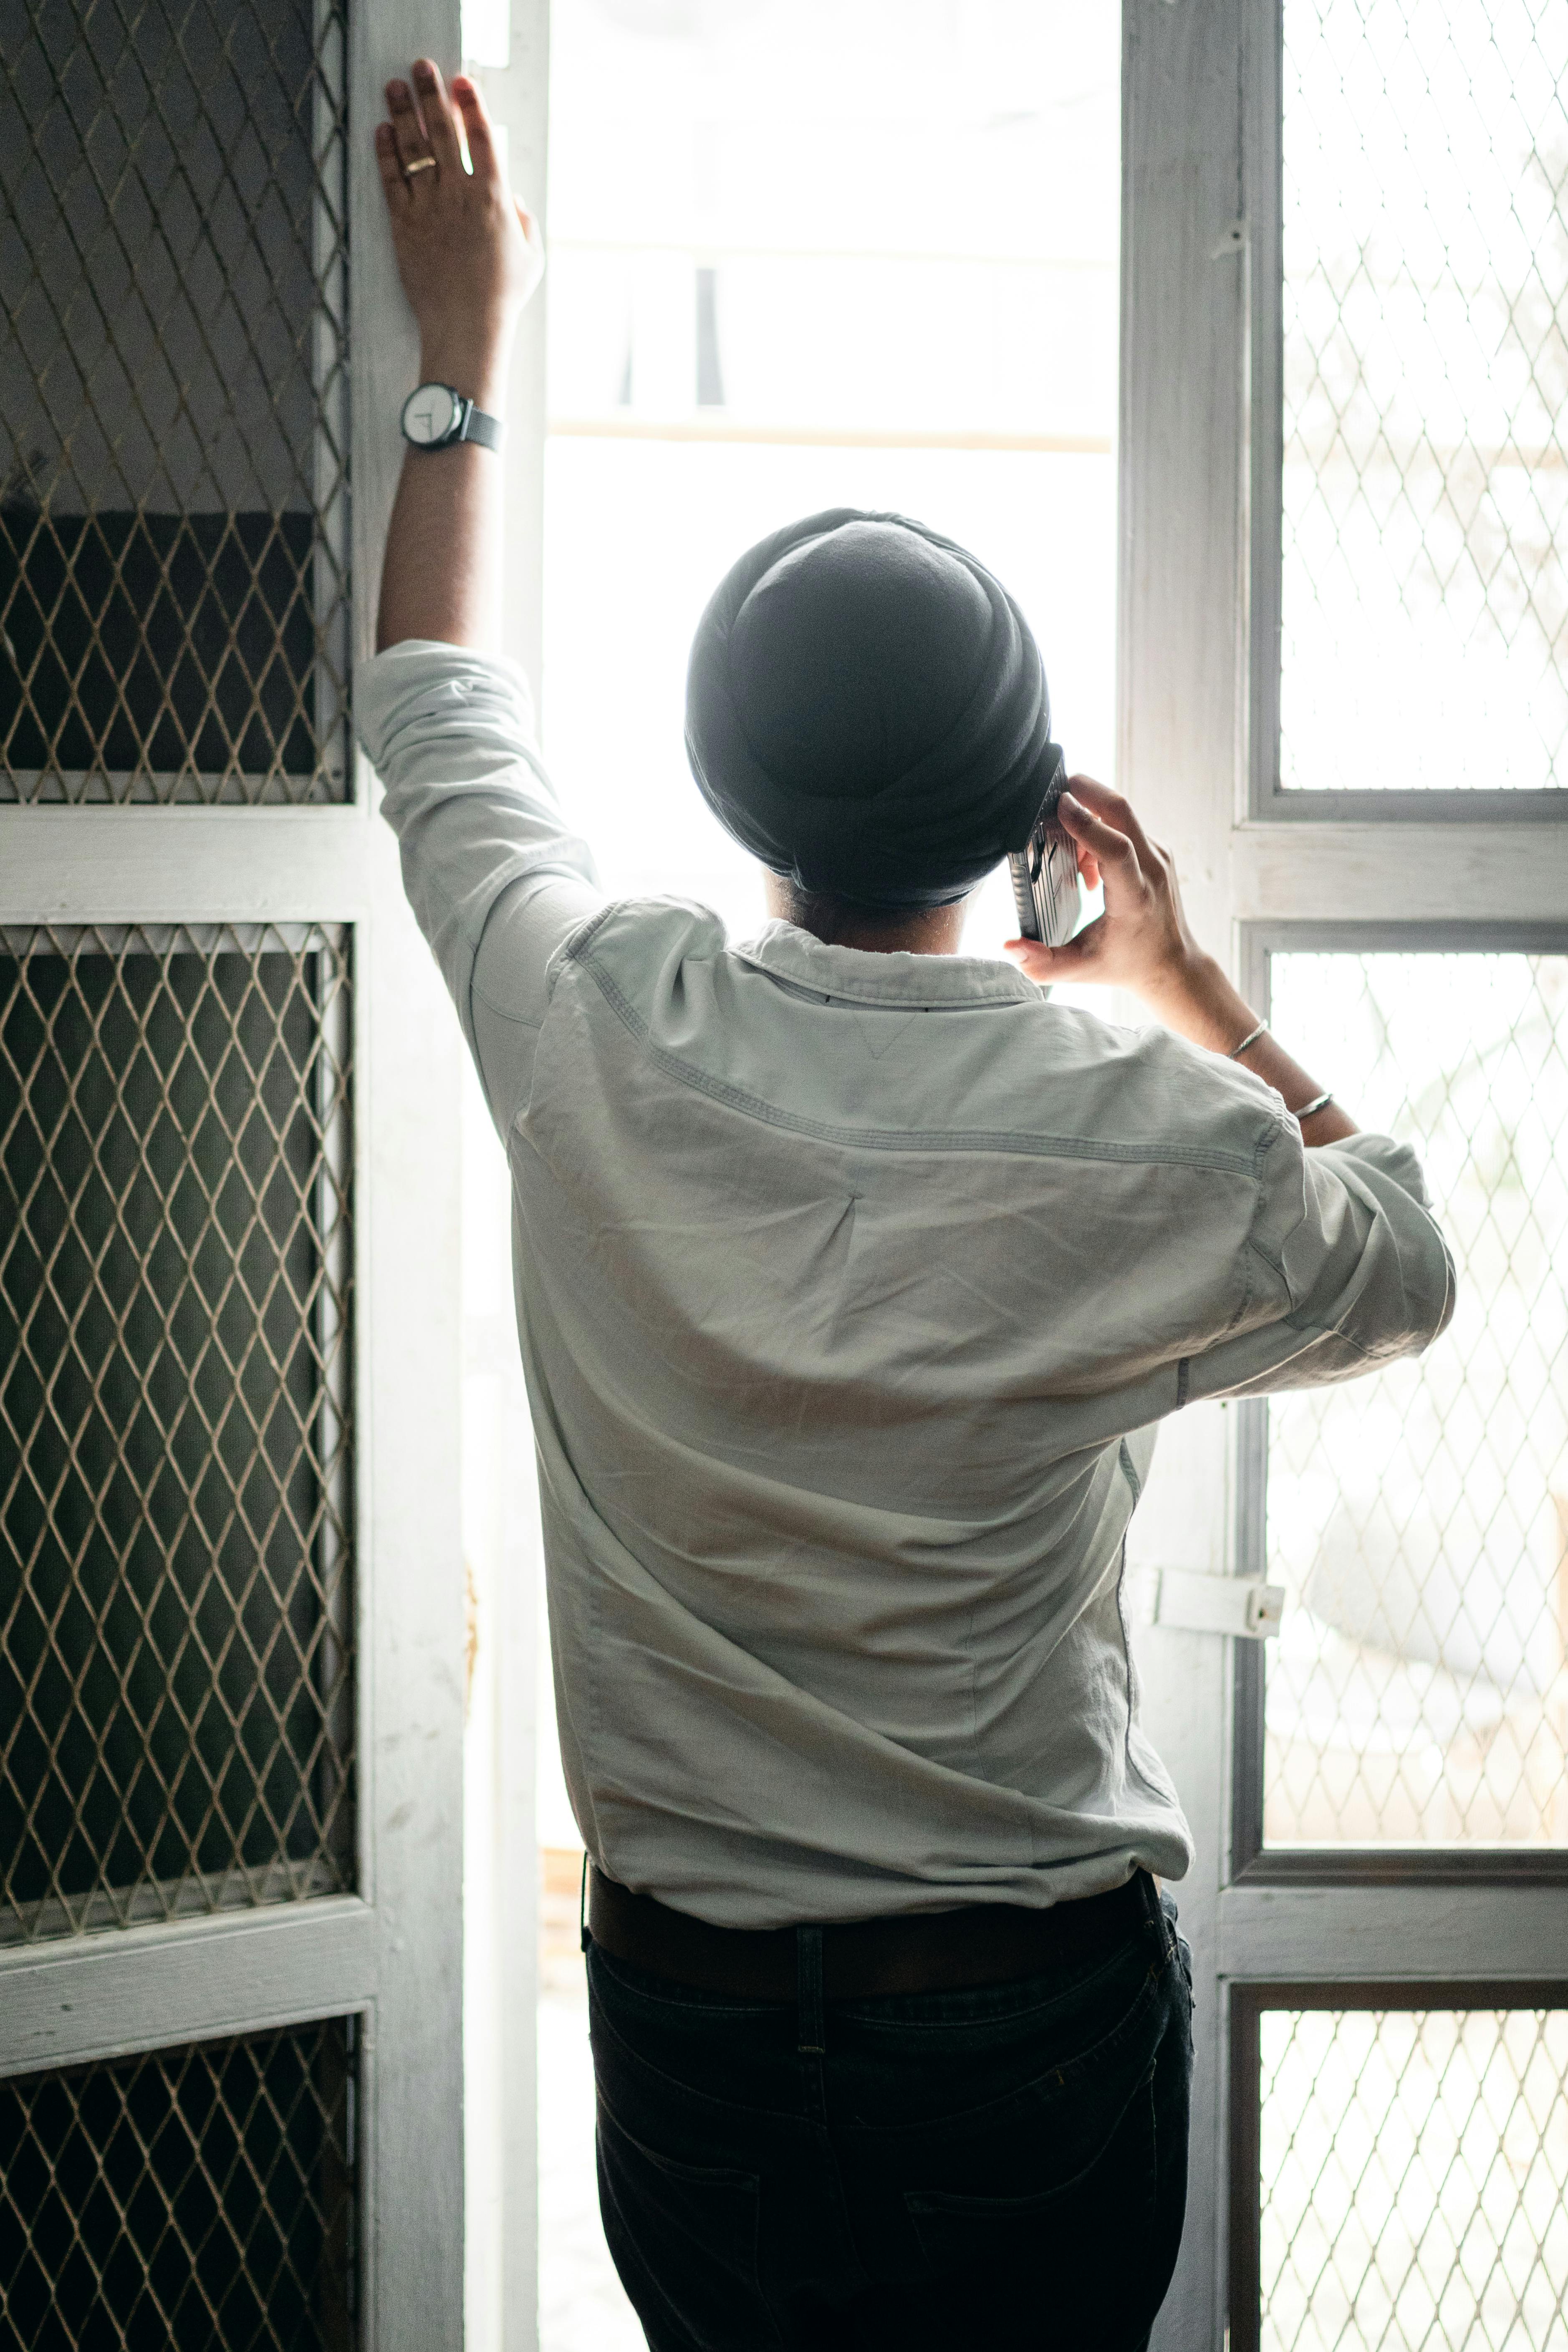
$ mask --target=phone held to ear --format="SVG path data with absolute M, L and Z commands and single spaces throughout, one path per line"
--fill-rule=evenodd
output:
M 1011 854 L 1008 860 L 1021 935 L 1055 949 L 1067 943 L 1078 927 L 1081 909 L 1077 846 L 1057 820 L 1058 804 L 1067 782 L 1065 763 L 1058 751 L 1055 772 L 1038 816 L 1024 850 Z

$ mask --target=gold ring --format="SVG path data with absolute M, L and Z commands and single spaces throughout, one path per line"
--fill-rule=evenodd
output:
M 437 159 L 432 155 L 425 155 L 412 160 L 405 163 L 404 168 L 406 176 L 411 176 L 415 173 L 428 168 L 436 168 Z

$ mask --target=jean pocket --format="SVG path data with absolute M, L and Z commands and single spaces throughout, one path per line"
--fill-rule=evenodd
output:
M 617 2269 L 639 2314 L 648 2285 L 666 2307 L 678 2313 L 696 2341 L 723 2343 L 738 2303 L 758 2296 L 761 2177 L 739 2168 L 696 2165 L 650 2147 L 625 2129 L 602 2097 L 598 2104 L 596 2145 L 602 2219 Z
M 1164 2291 L 1164 2267 L 1145 2259 L 1153 2233 L 1159 2180 L 1153 2069 L 1139 2084 L 1097 2155 L 1073 2178 L 1014 2195 L 973 2195 L 954 2190 L 905 2189 L 904 2203 L 920 2245 L 926 2276 L 922 2285 L 962 2339 L 976 2311 L 996 2315 L 991 2340 L 1012 2342 L 1007 2327 L 1033 2326 L 1053 2346 L 1106 2352 L 1141 2342 Z M 1039 2174 L 1041 2150 L 1019 2143 L 1016 2170 L 1021 2179 Z

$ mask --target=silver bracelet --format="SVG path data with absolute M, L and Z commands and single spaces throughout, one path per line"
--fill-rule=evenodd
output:
M 1236 1059 L 1258 1039 L 1267 1031 L 1268 1024 L 1260 1021 L 1240 1042 L 1235 1048 L 1231 1049 L 1226 1057 Z
M 1300 1122 L 1327 1107 L 1333 1099 L 1331 1090 L 1325 1090 L 1290 1114 Z

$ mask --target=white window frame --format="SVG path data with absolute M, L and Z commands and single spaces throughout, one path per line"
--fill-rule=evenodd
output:
M 1454 944 L 1461 915 L 1466 945 L 1562 943 L 1568 900 L 1568 793 L 1279 792 L 1277 787 L 1280 437 L 1280 0 L 1124 0 L 1119 779 L 1176 860 L 1194 927 L 1245 986 L 1261 987 L 1267 950 L 1298 927 L 1353 926 L 1366 946 Z M 1568 1998 L 1568 1858 L 1550 1853 L 1521 1867 L 1391 1854 L 1358 1873 L 1321 1858 L 1287 1871 L 1249 1861 L 1237 1807 L 1238 1737 L 1259 1737 L 1237 1695 L 1235 1639 L 1155 1626 L 1140 1636 L 1147 1722 L 1181 1790 L 1197 1842 L 1197 1865 L 1176 1893 L 1196 1961 L 1196 2057 L 1188 2219 L 1177 2275 L 1152 2340 L 1160 2352 L 1220 2351 L 1229 2322 L 1232 2193 L 1249 2195 L 1247 2118 L 1232 2111 L 1230 2017 L 1245 2021 L 1263 1992 L 1310 1984 L 1428 1994 L 1441 2005 Z M 1247 1570 L 1258 1543 L 1255 1412 L 1205 1404 L 1167 1428 L 1131 1542 L 1143 1561 L 1222 1576 Z M 1235 2344 L 1257 2340 L 1237 2311 Z

